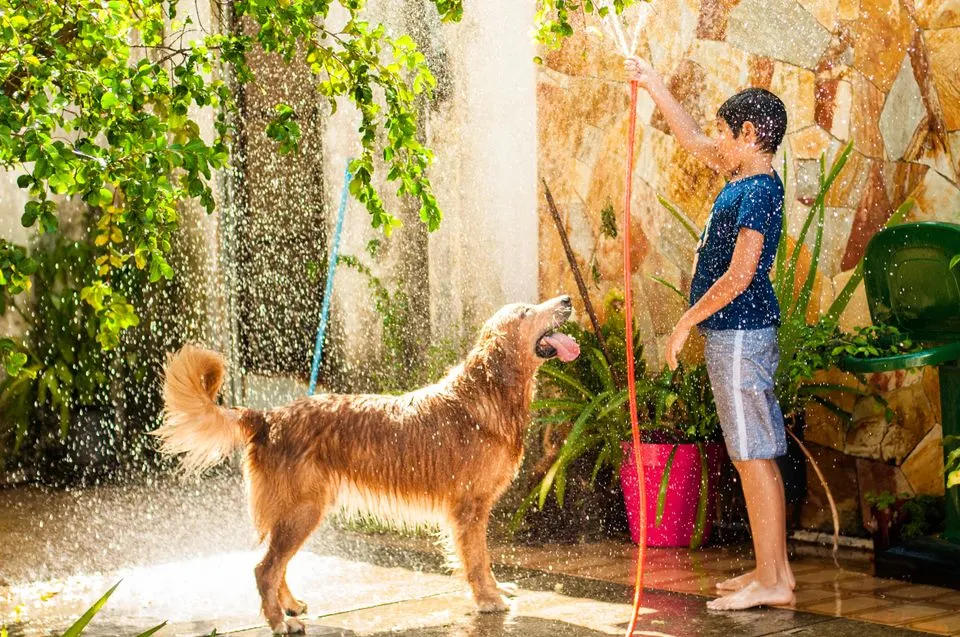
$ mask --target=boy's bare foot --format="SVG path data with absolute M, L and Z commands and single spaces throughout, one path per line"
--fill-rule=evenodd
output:
M 724 592 L 737 592 L 756 580 L 756 571 L 755 569 L 739 576 L 731 578 L 721 582 L 716 585 L 717 590 Z M 792 570 L 788 567 L 784 573 L 781 573 L 781 578 L 786 581 L 792 591 L 796 588 L 796 582 Z
M 755 581 L 756 573 L 755 569 L 738 576 L 734 577 L 718 583 L 716 587 L 718 591 L 727 592 L 735 592 L 740 590 Z
M 761 606 L 774 606 L 789 605 L 793 603 L 795 598 L 792 590 L 785 584 L 780 584 L 770 587 L 762 585 L 754 580 L 738 591 L 711 601 L 707 603 L 707 607 L 712 610 L 741 610 Z

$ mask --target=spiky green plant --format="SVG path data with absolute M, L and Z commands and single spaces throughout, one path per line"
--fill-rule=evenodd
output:
M 823 245 L 827 195 L 847 163 L 853 148 L 852 140 L 841 151 L 828 169 L 825 154 L 820 156 L 817 194 L 808 212 L 792 250 L 788 247 L 787 218 L 785 214 L 776 257 L 773 284 L 781 309 L 781 325 L 777 332 L 781 361 L 775 378 L 777 398 L 786 417 L 791 418 L 802 412 L 804 406 L 811 401 L 820 403 L 848 422 L 851 415 L 824 397 L 827 392 L 843 392 L 865 395 L 864 390 L 835 384 L 811 383 L 815 372 L 834 367 L 837 361 L 832 346 L 838 337 L 839 319 L 863 278 L 863 260 L 858 264 L 847 283 L 825 312 L 813 324 L 808 322 Z M 694 241 L 699 240 L 701 231 L 689 217 L 661 196 L 659 201 L 688 232 Z M 915 203 L 908 197 L 885 223 L 887 227 L 901 223 Z M 805 272 L 799 272 L 802 249 L 812 228 L 815 233 L 808 267 Z M 788 180 L 788 166 L 785 159 L 783 167 L 783 182 Z M 795 292 L 797 275 L 802 276 L 802 286 Z
M 629 419 L 626 408 L 629 393 L 616 381 L 626 377 L 625 323 L 623 313 L 616 308 L 624 300 L 614 292 L 605 301 L 607 318 L 598 335 L 571 322 L 562 329 L 578 341 L 582 353 L 575 361 L 565 364 L 552 360 L 542 365 L 539 376 L 540 396 L 531 406 L 534 430 L 555 426 L 570 425 L 570 429 L 561 448 L 546 474 L 524 499 L 513 516 L 511 528 L 516 530 L 532 507 L 543 508 L 552 489 L 559 505 L 563 507 L 569 467 L 580 458 L 593 454 L 595 459 L 590 481 L 591 487 L 604 467 L 619 467 L 622 460 L 622 442 L 629 431 Z M 642 342 L 635 330 L 634 347 L 638 376 L 642 377 L 645 370 Z M 604 340 L 613 362 L 612 367 L 603 354 L 600 339 Z
M 945 464 L 946 486 L 948 489 L 953 487 L 960 486 L 960 445 L 950 451 Z M 960 436 L 948 436 L 944 438 L 944 444 L 948 446 L 960 444 Z
M 559 506 L 563 507 L 569 469 L 579 459 L 590 456 L 594 463 L 589 483 L 593 486 L 603 468 L 619 469 L 623 459 L 623 442 L 631 438 L 631 426 L 627 409 L 628 393 L 616 380 L 626 378 L 625 324 L 623 312 L 617 309 L 624 299 L 614 291 L 606 300 L 607 316 L 599 337 L 604 339 L 613 360 L 613 366 L 608 365 L 600 349 L 598 336 L 574 324 L 564 328 L 581 343 L 581 355 L 574 363 L 562 364 L 552 361 L 541 367 L 540 388 L 545 397 L 533 402 L 535 426 L 571 425 L 565 441 L 547 472 L 521 503 L 513 518 L 511 526 L 515 530 L 532 507 L 543 508 L 552 490 Z M 704 443 L 716 438 L 718 422 L 704 365 L 681 368 L 648 374 L 642 357 L 643 349 L 639 334 L 635 329 L 634 348 L 637 363 L 637 397 L 639 417 L 645 440 L 675 445 L 661 481 L 657 507 L 657 525 L 661 522 L 676 446 L 683 443 L 697 443 L 701 458 L 701 488 L 696 522 L 690 548 L 700 547 L 706 523 L 709 474 Z
M 118 582 L 112 587 L 98 600 L 72 625 L 60 636 L 63 637 L 78 637 L 83 634 L 86 627 L 90 622 L 101 610 L 115 591 L 119 586 L 121 582 Z M 164 622 L 136 636 L 138 637 L 150 637 L 166 626 L 167 622 Z

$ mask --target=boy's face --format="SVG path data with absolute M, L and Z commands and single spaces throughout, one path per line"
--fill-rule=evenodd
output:
M 722 117 L 717 119 L 718 143 L 718 152 L 721 160 L 724 173 L 730 176 L 738 173 L 746 158 L 759 152 L 756 142 L 756 130 L 751 122 L 745 122 L 738 137 L 734 137 L 733 132 Z

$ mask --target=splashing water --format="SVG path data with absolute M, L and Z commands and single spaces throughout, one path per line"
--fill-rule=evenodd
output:
M 638 46 L 640 33 L 652 13 L 653 3 L 649 1 L 639 1 L 619 14 L 612 3 L 607 0 L 603 0 L 595 3 L 598 8 L 607 11 L 601 21 L 603 28 L 602 34 L 609 38 L 618 48 L 625 58 L 635 55 Z M 631 36 L 629 40 L 625 36 L 625 32 L 630 32 Z

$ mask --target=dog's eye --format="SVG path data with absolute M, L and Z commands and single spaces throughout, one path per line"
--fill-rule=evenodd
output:
M 530 315 L 531 311 L 528 309 L 522 309 L 520 313 L 520 318 L 526 318 Z

